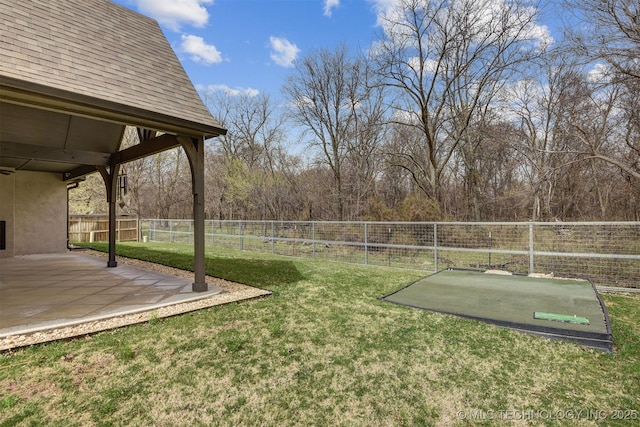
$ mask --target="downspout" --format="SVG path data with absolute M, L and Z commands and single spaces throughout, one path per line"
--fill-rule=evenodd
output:
M 66 210 L 67 216 L 66 214 L 67 219 L 66 223 L 67 233 L 67 243 L 66 245 L 68 250 L 77 250 L 84 249 L 86 248 L 78 247 L 74 247 L 70 245 L 69 234 L 70 229 L 69 228 L 69 191 L 73 189 L 78 188 L 81 180 L 77 180 L 72 183 L 67 185 L 67 191 Z

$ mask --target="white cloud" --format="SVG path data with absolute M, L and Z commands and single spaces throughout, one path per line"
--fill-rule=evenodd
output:
M 605 83 L 610 81 L 612 69 L 610 65 L 603 63 L 596 63 L 593 67 L 588 73 L 588 80 L 592 83 Z
M 534 42 L 539 50 L 543 50 L 549 47 L 553 44 L 554 40 L 550 32 L 548 27 L 545 25 L 539 25 L 532 22 L 527 28 L 527 32 L 529 36 Z
M 216 84 L 207 86 L 207 89 L 211 91 L 221 91 L 230 96 L 245 96 L 254 97 L 259 95 L 259 90 L 251 88 L 233 88 L 223 84 Z
M 336 8 L 340 5 L 340 0 L 324 0 L 324 16 L 330 17 L 332 14 L 333 9 Z
M 385 27 L 384 22 L 387 19 L 394 20 L 394 17 L 397 21 L 401 16 L 400 11 L 401 2 L 398 0 L 371 0 L 372 3 L 377 15 L 377 24 L 380 26 Z
M 294 99 L 290 102 L 290 105 L 296 108 L 302 109 L 314 107 L 315 103 L 313 99 L 306 95 L 302 95 Z
M 422 71 L 430 75 L 435 73 L 439 63 L 435 60 L 428 58 L 424 58 L 422 65 Z M 421 65 L 419 57 L 412 57 L 407 60 L 407 65 L 414 73 L 419 74 Z
M 554 42 L 547 26 L 538 24 L 534 20 L 538 11 L 534 6 L 527 6 L 526 2 L 503 0 L 452 0 L 435 13 L 440 15 L 442 22 L 446 22 L 446 12 L 458 9 L 469 15 L 473 25 L 472 29 L 478 38 L 483 38 L 488 32 L 500 31 L 505 19 L 508 24 L 514 28 L 512 36 L 523 40 L 529 40 L 539 49 L 546 48 Z M 377 23 L 390 38 L 402 42 L 408 41 L 407 37 L 412 37 L 413 33 L 407 33 L 405 26 L 391 24 L 405 20 L 402 0 L 370 0 L 377 14 Z M 425 7 L 429 4 L 429 0 L 422 0 Z M 520 32 L 520 25 L 524 25 L 524 31 Z
M 203 38 L 193 35 L 181 35 L 182 42 L 181 47 L 183 51 L 190 54 L 193 61 L 198 62 L 202 62 L 209 64 L 218 63 L 222 61 L 222 57 L 221 54 L 214 45 L 209 45 L 204 42 Z
M 392 115 L 392 119 L 400 123 L 411 124 L 419 124 L 420 122 L 419 116 L 417 112 L 408 110 L 403 110 L 399 109 L 394 111 Z
M 383 15 L 388 12 L 392 8 L 400 3 L 398 0 L 370 0 L 378 14 L 379 15 Z
M 207 10 L 204 5 L 213 3 L 213 0 L 136 0 L 137 5 L 140 12 L 157 20 L 160 24 L 164 25 L 174 31 L 179 31 L 182 24 L 187 24 L 198 28 L 203 27 L 208 23 L 209 15 Z
M 277 64 L 284 67 L 293 67 L 293 63 L 297 57 L 300 50 L 296 45 L 288 41 L 287 39 L 271 36 L 270 39 L 270 45 L 272 52 L 270 56 L 273 61 Z
M 516 122 L 520 120 L 525 116 L 532 121 L 536 128 L 540 129 L 544 129 L 543 123 L 545 116 L 544 100 L 549 96 L 549 86 L 534 79 L 524 79 L 508 83 L 498 91 L 493 107 L 494 111 L 499 114 L 502 120 L 510 122 Z

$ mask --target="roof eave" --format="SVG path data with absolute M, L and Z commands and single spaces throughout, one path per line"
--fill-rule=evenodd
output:
M 88 96 L 60 89 L 49 87 L 35 83 L 0 75 L 0 98 L 4 102 L 17 104 L 91 118 L 155 130 L 162 132 L 202 137 L 206 139 L 226 134 L 227 130 L 219 125 L 211 117 L 211 123 L 201 123 L 167 115 L 140 108 Z

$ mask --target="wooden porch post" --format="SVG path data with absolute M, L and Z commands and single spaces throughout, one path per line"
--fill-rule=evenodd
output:
M 207 291 L 208 287 L 205 277 L 205 225 L 204 202 L 204 137 L 192 138 L 179 136 L 178 139 L 186 154 L 189 160 L 192 177 L 193 203 L 194 239 L 194 266 L 195 280 L 192 286 L 192 291 L 197 292 Z
M 107 266 L 110 267 L 117 267 L 116 254 L 116 210 L 117 188 L 117 183 L 120 164 L 115 164 L 110 166 L 108 172 L 106 166 L 98 166 L 97 168 L 101 175 L 105 184 L 107 195 L 109 222 L 109 254 Z

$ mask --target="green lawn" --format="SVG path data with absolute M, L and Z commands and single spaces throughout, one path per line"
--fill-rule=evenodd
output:
M 611 317 L 616 349 L 613 355 L 563 342 L 554 342 L 476 322 L 382 302 L 378 298 L 422 276 L 421 272 L 279 257 L 217 248 L 208 253 L 207 274 L 273 290 L 272 297 L 226 305 L 77 339 L 34 346 L 0 355 L 0 426 L 20 425 L 77 426 L 139 425 L 144 426 L 274 425 L 328 426 L 496 425 L 549 425 L 638 425 L 640 417 L 640 297 L 604 296 Z M 187 268 L 193 264 L 189 245 L 119 243 L 119 254 Z

